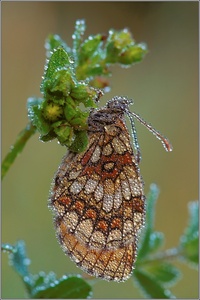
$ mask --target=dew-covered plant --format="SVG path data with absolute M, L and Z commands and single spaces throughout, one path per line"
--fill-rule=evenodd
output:
M 2 163 L 2 178 L 4 177 L 17 156 L 23 149 L 26 143 L 33 134 L 39 132 L 40 140 L 44 142 L 57 139 L 59 143 L 75 153 L 79 153 L 85 150 L 88 142 L 87 131 L 87 119 L 89 115 L 90 109 L 97 107 L 97 103 L 104 93 L 109 91 L 109 79 L 111 75 L 111 66 L 115 64 L 130 67 L 135 63 L 141 61 L 147 52 L 147 46 L 143 43 L 136 43 L 129 30 L 125 29 L 119 31 L 111 30 L 106 34 L 97 34 L 84 39 L 85 23 L 82 19 L 76 22 L 71 49 L 58 35 L 49 35 L 45 43 L 47 61 L 41 87 L 42 98 L 33 97 L 28 99 L 27 104 L 28 117 L 29 121 L 26 127 L 22 130 Z M 186 228 L 174 248 L 162 250 L 165 238 L 164 233 L 156 231 L 154 226 L 155 206 L 159 192 L 156 185 L 152 183 L 147 199 L 147 207 L 146 224 L 139 242 L 137 259 L 131 279 L 147 298 L 175 298 L 169 288 L 174 285 L 181 277 L 181 273 L 173 262 L 177 260 L 187 263 L 189 267 L 197 268 L 198 264 L 198 202 L 190 202 L 188 206 L 189 218 Z M 92 297 L 92 292 L 96 285 L 90 285 L 90 278 L 79 275 L 68 275 L 67 271 L 60 279 L 53 271 L 47 274 L 41 271 L 37 274 L 31 274 L 29 268 L 30 260 L 26 255 L 25 241 L 19 241 L 14 245 L 2 244 L 2 250 L 8 253 L 10 263 L 22 280 L 29 298 L 85 298 Z M 134 298 L 134 293 L 129 297 Z

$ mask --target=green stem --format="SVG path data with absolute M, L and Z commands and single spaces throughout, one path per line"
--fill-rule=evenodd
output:
M 158 253 L 150 257 L 145 260 L 143 260 L 142 264 L 144 265 L 148 263 L 151 263 L 156 261 L 171 260 L 176 258 L 180 256 L 181 256 L 182 252 L 182 249 L 179 247 L 175 248 L 168 249 L 164 251 Z
M 28 123 L 26 127 L 18 134 L 16 141 L 10 148 L 10 150 L 9 152 L 4 159 L 2 163 L 2 171 L 1 178 L 3 179 L 7 172 L 17 156 L 23 149 L 26 143 L 31 136 L 35 133 L 36 129 L 31 123 Z
M 2 244 L 1 246 L 1 250 L 4 252 L 14 253 L 15 251 L 15 249 L 12 245 L 8 244 Z

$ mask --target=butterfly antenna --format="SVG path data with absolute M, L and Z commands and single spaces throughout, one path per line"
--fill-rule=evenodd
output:
M 126 111 L 127 114 L 130 120 L 131 126 L 131 128 L 133 140 L 134 147 L 136 151 L 136 158 L 138 165 L 141 159 L 141 152 L 138 141 L 137 136 L 136 128 L 135 125 L 134 118 L 129 111 Z
M 135 145 L 134 145 L 138 152 L 139 147 L 137 142 L 136 129 L 135 131 L 134 118 L 135 118 L 142 124 L 151 132 L 162 142 L 163 146 L 167 152 L 169 152 L 173 150 L 173 148 L 168 139 L 164 137 L 161 133 L 156 130 L 149 124 L 138 115 L 134 112 L 126 111 L 131 123 L 133 135 L 134 137 L 134 144 L 137 144 Z M 140 151 L 139 149 L 139 153 L 140 155 Z

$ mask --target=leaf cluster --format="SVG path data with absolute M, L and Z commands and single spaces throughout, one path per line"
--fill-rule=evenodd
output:
M 165 240 L 164 234 L 155 230 L 154 226 L 155 212 L 155 206 L 159 191 L 156 185 L 152 183 L 147 200 L 147 204 L 146 225 L 142 233 L 135 268 L 133 275 L 136 282 L 143 293 L 146 297 L 155 298 L 175 298 L 175 297 L 168 288 L 172 286 L 181 278 L 181 273 L 179 270 L 171 261 L 177 260 L 189 262 L 196 268 L 198 264 L 198 202 L 193 202 L 189 203 L 189 221 L 187 226 L 176 247 L 162 251 Z
M 44 77 L 41 86 L 41 91 L 45 97 L 41 98 L 28 98 L 28 114 L 31 121 L 40 133 L 40 139 L 45 142 L 57 138 L 61 144 L 69 147 L 73 152 L 80 152 L 84 150 L 87 144 L 87 119 L 90 111 L 83 111 L 80 106 L 82 104 L 84 108 L 91 107 L 95 107 L 95 100 L 99 94 L 97 90 L 89 86 L 84 82 L 79 81 L 75 78 L 73 63 L 69 58 L 68 53 L 60 46 L 54 50 L 48 63 Z M 79 140 L 79 144 L 77 147 L 77 140 Z
M 89 114 L 89 108 L 94 108 L 99 97 L 103 95 L 103 90 L 110 84 L 103 78 L 111 75 L 109 69 L 109 65 L 118 63 L 122 65 L 130 66 L 134 63 L 142 60 L 147 51 L 145 44 L 136 44 L 132 37 L 130 32 L 126 29 L 119 31 L 110 30 L 107 36 L 102 34 L 92 35 L 84 40 L 83 36 L 85 32 L 85 23 L 82 19 L 76 22 L 74 35 L 72 35 L 73 41 L 73 45 L 71 49 L 58 35 L 50 35 L 45 43 L 47 59 L 44 76 L 41 85 L 41 92 L 44 98 L 29 98 L 27 105 L 29 118 L 40 134 L 40 139 L 45 142 L 57 138 L 60 144 L 67 146 L 72 151 L 78 153 L 84 151 L 88 143 L 87 132 L 88 127 L 87 122 Z
M 71 299 L 88 298 L 91 294 L 92 290 L 90 285 L 86 281 L 82 279 L 80 275 L 63 275 L 59 280 L 54 272 L 50 272 L 47 274 L 42 271 L 37 274 L 31 274 L 28 269 L 28 265 L 30 264 L 30 260 L 27 257 L 26 253 L 26 249 L 24 241 L 17 241 L 16 245 L 12 246 L 8 244 L 3 244 L 2 247 L 3 251 L 7 251 L 9 256 L 10 263 L 21 278 L 23 282 L 27 292 L 29 298 L 38 299 L 42 298 L 49 299 L 54 299 L 71 298 Z

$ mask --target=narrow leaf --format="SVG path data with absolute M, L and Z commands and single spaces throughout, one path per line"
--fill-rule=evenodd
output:
M 79 59 L 79 55 L 80 45 L 81 45 L 83 36 L 86 29 L 86 25 L 84 20 L 77 20 L 75 26 L 75 30 L 72 36 L 73 40 L 73 49 L 72 51 L 75 59 L 75 63 L 78 64 Z
M 52 299 L 63 299 L 67 298 L 74 299 L 82 299 L 87 298 L 92 295 L 91 294 L 91 289 L 90 285 L 81 278 L 73 276 L 71 277 L 64 276 L 59 280 L 55 281 L 55 282 L 50 284 L 51 286 L 46 288 L 45 286 L 38 286 L 35 290 L 34 298 L 38 298 L 43 299 L 47 298 Z
M 151 254 L 152 253 L 159 249 L 159 247 L 161 247 L 163 245 L 164 241 L 164 234 L 162 232 L 158 232 L 154 231 L 156 232 L 151 233 L 150 237 L 149 244 L 151 250 Z
M 157 262 L 153 261 L 151 264 L 147 265 L 146 264 L 145 270 L 150 274 L 151 274 L 155 281 L 160 282 L 161 285 L 162 283 L 165 287 L 167 286 L 168 287 L 174 285 L 178 279 L 180 279 L 181 274 L 179 270 L 174 266 L 171 264 L 166 262 L 158 261 Z
M 147 273 L 141 270 L 138 269 L 134 271 L 134 276 L 138 284 L 146 297 L 149 298 L 147 297 L 154 299 L 164 299 L 175 298 L 169 290 L 164 288 L 164 286 L 158 282 Z
M 45 71 L 44 78 L 41 84 L 41 92 L 45 94 L 47 92 L 47 88 L 49 84 L 46 87 L 46 81 L 55 79 L 54 78 L 54 74 L 58 69 L 65 68 L 69 68 L 73 66 L 73 62 L 69 57 L 68 53 L 61 47 L 57 47 L 59 48 L 55 49 L 50 58 L 48 62 L 47 66 L 45 66 Z M 51 81 L 50 84 L 51 86 Z
M 13 246 L 9 244 L 3 244 L 2 246 L 2 250 L 8 252 L 8 255 L 10 264 L 18 274 L 21 278 L 26 287 L 28 293 L 30 293 L 32 288 L 33 282 L 31 274 L 29 272 L 28 267 L 30 263 L 30 259 L 27 257 L 26 253 L 25 242 L 23 241 L 19 241 L 16 243 L 17 244 Z
M 1 171 L 1 178 L 3 179 L 6 174 L 18 155 L 19 154 L 21 153 L 27 142 L 32 135 L 35 134 L 37 128 L 30 123 L 28 123 L 26 127 L 19 133 L 14 144 L 11 146 L 9 151 L 6 156 L 2 162 Z
M 64 48 L 67 53 L 71 53 L 71 48 L 61 39 L 59 35 L 55 34 L 55 35 L 50 34 L 47 38 L 45 42 L 45 49 L 47 50 L 46 53 L 47 58 L 51 57 L 52 51 L 61 46 L 62 47 Z
M 80 49 L 80 53 L 79 62 L 81 63 L 87 61 L 88 59 L 92 60 L 92 56 L 94 55 L 96 51 L 101 52 L 101 49 L 99 49 L 102 44 L 102 36 L 99 34 L 98 34 L 94 36 L 89 36 L 81 45 Z
M 181 258 L 182 258 L 186 261 L 190 262 L 196 266 L 198 265 L 199 257 L 199 208 L 197 200 L 196 202 L 190 202 L 188 207 L 190 216 L 189 217 L 188 227 L 185 230 L 183 235 L 181 236 L 180 241 L 180 246 L 182 254 Z
M 75 134 L 75 139 L 70 147 L 69 146 L 70 151 L 77 153 L 79 153 L 85 150 L 88 144 L 88 136 L 86 131 L 77 131 Z
M 25 245 L 24 241 L 18 241 L 14 247 L 12 252 L 9 253 L 10 264 L 15 268 L 15 269 L 22 277 L 27 276 L 29 275 L 28 266 L 30 264 L 30 260 L 27 258 L 26 253 Z

